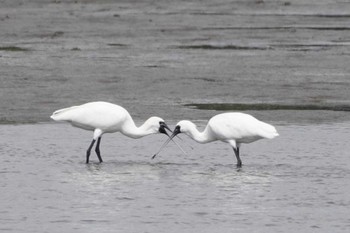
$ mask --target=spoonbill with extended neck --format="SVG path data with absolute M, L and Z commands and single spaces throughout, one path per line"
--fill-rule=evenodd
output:
M 242 113 L 222 113 L 211 118 L 208 123 L 203 132 L 198 131 L 196 125 L 190 121 L 186 120 L 178 122 L 173 133 L 170 137 L 171 139 L 180 133 L 184 133 L 199 143 L 207 143 L 218 140 L 229 143 L 233 150 L 237 160 L 237 167 L 242 167 L 242 162 L 240 156 L 240 147 L 242 143 L 251 143 L 264 138 L 271 139 L 279 135 L 274 126 L 261 121 L 248 114 Z M 162 148 L 171 140 L 167 140 L 163 145 Z M 157 155 L 156 153 L 153 158 Z
M 118 105 L 106 102 L 90 102 L 79 106 L 75 106 L 58 110 L 53 113 L 51 118 L 56 121 L 63 121 L 71 123 L 71 125 L 82 129 L 93 131 L 93 139 L 86 153 L 86 163 L 89 163 L 89 159 L 92 148 L 97 140 L 95 151 L 100 162 L 103 162 L 100 151 L 100 146 L 102 135 L 105 133 L 112 133 L 119 132 L 129 137 L 136 139 L 152 134 L 161 133 L 168 135 L 165 129 L 171 131 L 165 123 L 163 119 L 158 117 L 151 117 L 147 120 L 139 127 L 136 126 L 132 118 L 126 109 Z

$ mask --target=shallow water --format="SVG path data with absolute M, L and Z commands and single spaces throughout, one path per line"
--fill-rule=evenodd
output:
M 0 231 L 14 232 L 215 232 L 348 232 L 350 225 L 350 199 L 349 128 L 350 84 L 349 47 L 350 4 L 345 1 L 318 0 L 268 1 L 152 1 L 79 0 L 75 1 L 5 0 L 0 2 L 0 188 Z M 63 124 L 53 124 L 48 117 L 57 109 L 96 100 L 104 100 L 122 105 L 127 109 L 138 124 L 153 115 L 162 116 L 172 127 L 181 119 L 194 120 L 202 130 L 209 117 L 226 110 L 244 111 L 276 126 L 281 136 L 273 140 L 264 140 L 242 147 L 243 168 L 237 170 L 232 150 L 225 144 L 219 142 L 202 145 L 194 143 L 185 136 L 179 142 L 189 154 L 184 156 L 172 143 L 154 160 L 150 159 L 166 139 L 160 134 L 136 140 L 127 138 L 119 134 L 105 135 L 101 147 L 104 163 L 99 164 L 93 154 L 91 164 L 85 165 L 85 152 L 92 137 L 91 133 Z
M 243 169 L 237 169 L 232 151 L 227 144 L 217 142 L 204 145 L 200 145 L 188 140 L 181 143 L 189 155 L 183 155 L 173 143 L 154 160 L 150 158 L 166 138 L 159 135 L 150 136 L 139 140 L 129 139 L 119 134 L 105 135 L 101 147 L 104 163 L 100 164 L 93 153 L 91 164 L 85 165 L 85 152 L 92 134 L 63 124 L 1 125 L 1 132 L 6 140 L 1 142 L 0 151 L 2 158 L 0 165 L 1 180 L 0 185 L 2 191 L 0 219 L 1 230 L 11 232 L 94 232 L 98 231 L 109 232 L 273 232 L 347 232 L 350 226 L 349 210 L 350 206 L 349 187 L 350 170 L 349 157 L 350 147 L 348 143 L 350 122 L 334 124 L 306 125 L 282 125 L 276 126 L 281 136 L 273 140 L 264 140 L 242 147 Z M 202 129 L 204 122 L 197 122 Z

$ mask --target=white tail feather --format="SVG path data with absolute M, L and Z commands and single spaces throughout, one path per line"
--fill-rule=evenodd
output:
M 263 123 L 262 127 L 263 126 L 261 131 L 262 131 L 261 133 L 263 137 L 268 139 L 272 139 L 278 136 L 279 136 L 279 135 L 275 127 L 269 124 L 262 122 Z
M 79 106 L 74 106 L 72 107 L 66 108 L 55 111 L 55 112 L 49 117 L 56 121 L 61 121 L 70 120 L 68 119 L 67 118 L 67 114 L 64 114 L 75 108 Z

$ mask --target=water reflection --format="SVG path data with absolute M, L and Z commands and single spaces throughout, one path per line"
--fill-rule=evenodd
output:
M 28 226 L 37 231 L 38 223 L 59 229 L 68 229 L 72 225 L 81 232 L 87 232 L 89 227 L 95 229 L 123 229 L 127 232 L 132 230 L 135 225 L 137 229 L 146 228 L 152 231 L 169 228 L 189 232 L 204 229 L 225 232 L 229 229 L 248 229 L 274 228 L 284 230 L 286 226 L 294 230 L 298 227 L 328 229 L 325 222 L 338 225 L 337 230 L 345 229 L 348 221 L 347 214 L 350 203 L 348 195 L 350 172 L 348 164 L 348 144 L 346 140 L 349 136 L 347 123 L 339 124 L 309 125 L 277 125 L 282 136 L 274 140 L 267 140 L 244 146 L 242 150 L 243 167 L 237 170 L 232 150 L 221 143 L 213 143 L 205 145 L 187 142 L 193 149 L 186 155 L 181 154 L 175 145 L 169 144 L 163 155 L 154 160 L 150 158 L 154 150 L 149 144 L 162 144 L 163 138 L 151 137 L 138 141 L 136 147 L 133 141 L 121 136 L 113 135 L 105 139 L 106 146 L 104 150 L 105 162 L 85 164 L 82 131 L 54 124 L 1 126 L 6 140 L 0 149 L 4 153 L 0 167 L 1 180 L 0 185 L 4 191 L 2 197 L 3 210 L 0 214 L 0 221 L 3 229 L 22 230 Z M 34 131 L 38 133 L 37 140 L 28 141 Z M 324 143 L 332 138 L 339 143 Z M 330 212 L 335 218 L 328 218 Z

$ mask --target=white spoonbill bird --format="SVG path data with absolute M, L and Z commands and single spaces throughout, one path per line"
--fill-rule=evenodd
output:
M 152 134 L 161 133 L 168 135 L 165 129 L 167 129 L 171 131 L 165 123 L 163 119 L 158 117 L 151 117 L 147 120 L 139 127 L 136 126 L 128 111 L 121 106 L 106 102 L 90 102 L 85 104 L 62 109 L 56 111 L 52 114 L 51 118 L 56 121 L 65 121 L 70 123 L 74 126 L 83 129 L 93 131 L 93 139 L 86 153 L 86 163 L 89 163 L 89 159 L 92 147 L 97 139 L 97 144 L 95 148 L 95 151 L 100 162 L 103 162 L 100 152 L 100 146 L 101 138 L 104 133 L 109 133 L 120 132 L 127 136 L 135 139 Z
M 225 113 L 219 114 L 211 118 L 208 123 L 203 132 L 199 132 L 195 124 L 190 121 L 186 120 L 178 122 L 173 133 L 170 137 L 170 139 L 180 133 L 184 133 L 199 143 L 207 143 L 218 140 L 229 143 L 235 154 L 237 161 L 237 167 L 241 167 L 242 163 L 239 152 L 240 147 L 242 143 L 250 143 L 264 138 L 271 139 L 279 135 L 274 126 L 261 121 L 248 114 L 242 113 L 235 113 Z

